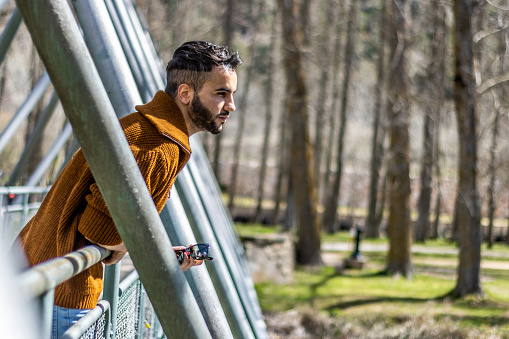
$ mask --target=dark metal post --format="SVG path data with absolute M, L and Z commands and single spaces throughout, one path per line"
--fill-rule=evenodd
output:
M 355 244 L 355 248 L 351 256 L 351 258 L 356 259 L 360 259 L 362 256 L 359 249 L 360 243 L 360 236 L 362 232 L 362 229 L 357 224 L 356 229 Z
M 170 337 L 208 338 L 210 334 L 178 262 L 147 188 L 116 117 L 108 97 L 86 47 L 68 4 L 66 0 L 49 0 L 42 2 L 26 0 L 16 0 L 22 16 L 49 74 L 95 178 L 119 232 L 128 249 L 163 327 L 165 334 Z

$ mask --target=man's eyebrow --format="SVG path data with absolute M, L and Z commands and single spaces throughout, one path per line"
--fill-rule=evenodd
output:
M 237 91 L 232 91 L 231 89 L 227 88 L 220 88 L 216 89 L 217 92 L 222 91 L 228 92 L 229 93 L 233 93 L 231 92 L 235 93 Z

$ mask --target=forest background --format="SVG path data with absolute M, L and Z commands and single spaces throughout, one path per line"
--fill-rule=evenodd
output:
M 479 254 L 480 242 L 507 239 L 507 223 L 509 211 L 509 171 L 507 95 L 507 30 L 509 5 L 504 1 L 377 1 L 315 0 L 300 1 L 226 0 L 221 2 L 162 0 L 138 0 L 137 4 L 163 64 L 169 60 L 174 49 L 187 40 L 206 40 L 236 48 L 245 62 L 238 70 L 237 111 L 231 115 L 223 132 L 218 137 L 201 136 L 219 182 L 224 190 L 228 206 L 235 217 L 270 223 L 283 223 L 298 230 L 297 258 L 300 263 L 311 264 L 320 261 L 320 230 L 335 232 L 342 224 L 362 223 L 368 236 L 390 235 L 391 241 L 387 270 L 411 276 L 410 248 L 413 240 L 423 241 L 430 237 L 463 238 L 462 249 Z M 0 70 L 0 123 L 4 126 L 39 79 L 43 69 L 26 29 L 22 27 Z M 24 128 L 11 142 L 0 156 L 2 183 L 21 184 L 23 179 L 11 183 L 9 178 L 43 107 L 42 101 Z M 31 159 L 27 174 L 39 163 L 65 122 L 61 112 L 55 115 L 36 156 Z M 469 284 L 458 280 L 457 294 L 481 292 L 475 271 Z M 65 156 L 63 152 L 41 184 L 51 184 Z M 10 1 L 0 12 L 1 25 L 6 25 L 14 4 Z

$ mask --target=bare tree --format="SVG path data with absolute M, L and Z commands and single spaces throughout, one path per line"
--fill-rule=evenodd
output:
M 444 102 L 444 81 L 446 36 L 445 35 L 445 11 L 440 3 L 436 2 L 431 4 L 432 21 L 430 34 L 431 38 L 430 58 L 431 62 L 426 68 L 427 72 L 426 76 L 428 85 L 423 90 L 434 100 L 425 100 L 424 105 L 425 113 L 423 135 L 423 151 L 421 163 L 420 192 L 417 208 L 418 208 L 418 217 L 415 226 L 415 241 L 424 242 L 430 233 L 430 218 L 432 187 L 432 176 L 434 165 L 436 162 L 435 155 L 436 133 L 435 129 L 438 128 L 437 121 Z
M 253 21 L 251 25 L 253 32 L 249 50 L 249 54 L 251 57 L 250 62 L 247 66 L 247 70 L 242 91 L 242 95 L 237 112 L 239 123 L 237 128 L 233 154 L 234 159 L 228 192 L 229 192 L 228 208 L 233 212 L 234 204 L 234 199 L 236 194 L 238 170 L 239 166 L 242 142 L 243 140 L 244 129 L 249 90 L 254 75 L 255 67 L 256 52 L 258 45 L 258 41 L 257 41 L 260 19 L 260 15 L 264 13 L 264 8 L 263 1 L 259 4 L 254 0 L 252 0 L 250 4 L 251 5 L 252 21 Z
M 375 89 L 375 101 L 373 126 L 372 151 L 370 165 L 370 175 L 368 199 L 368 214 L 366 219 L 365 236 L 371 238 L 378 238 L 380 235 L 380 225 L 383 213 L 383 209 L 378 208 L 378 198 L 380 182 L 380 173 L 383 161 L 384 151 L 385 130 L 384 117 L 381 115 L 385 108 L 386 88 L 383 84 L 387 83 L 385 74 L 386 64 L 385 50 L 386 34 L 386 0 L 381 0 L 378 49 L 377 72 L 377 79 Z
M 303 64 L 303 54 L 302 49 L 304 27 L 299 27 L 300 18 L 299 14 L 302 3 L 292 0 L 279 0 L 278 4 L 282 10 L 283 38 L 283 56 L 287 82 L 287 105 L 292 134 L 291 141 L 291 165 L 292 187 L 295 198 L 297 222 L 298 238 L 296 249 L 298 263 L 312 265 L 321 263 L 320 248 L 320 230 L 317 217 L 317 194 L 314 184 L 313 157 L 308 128 L 308 104 L 305 68 Z
M 388 226 L 388 233 L 390 244 L 386 269 L 388 273 L 408 277 L 413 276 L 413 267 L 411 257 L 412 233 L 412 226 L 410 218 L 410 197 L 411 191 L 410 184 L 409 161 L 409 113 L 407 61 L 407 31 L 408 3 L 404 0 L 391 0 L 388 8 L 390 33 L 388 37 L 390 44 L 391 56 L 389 82 L 389 107 L 388 114 L 390 126 L 390 153 L 391 159 L 388 171 L 388 182 L 390 194 L 390 202 Z
M 284 108 L 282 111 L 279 123 L 279 140 L 278 157 L 276 183 L 274 191 L 274 208 L 272 213 L 271 224 L 276 225 L 279 221 L 279 217 L 281 206 L 281 201 L 284 194 L 283 189 L 289 185 L 287 183 L 289 175 L 289 157 L 288 153 L 290 147 L 288 138 L 289 126 L 286 122 L 288 118 L 288 113 L 286 109 L 286 101 L 284 101 Z
M 438 238 L 438 233 L 442 195 L 441 190 L 440 148 L 440 124 L 445 98 L 444 94 L 446 90 L 445 82 L 447 41 L 446 10 L 443 3 L 439 2 L 432 3 L 433 21 L 433 38 L 431 55 L 433 56 L 434 60 L 432 64 L 435 74 L 432 78 L 433 97 L 437 99 L 435 108 L 437 111 L 434 116 L 435 120 L 433 155 L 434 173 L 436 187 L 436 191 L 434 207 L 435 218 L 433 222 L 433 227 L 431 228 L 430 237 L 434 238 Z
M 323 196 L 322 200 L 326 201 L 328 194 L 330 181 L 332 160 L 333 156 L 333 147 L 337 121 L 337 109 L 339 100 L 340 88 L 340 72 L 342 39 L 341 40 L 343 29 L 342 24 L 346 15 L 342 14 L 342 11 L 344 7 L 344 0 L 340 0 L 339 3 L 336 15 L 335 31 L 334 38 L 334 50 L 332 62 L 333 67 L 332 74 L 333 72 L 332 83 L 332 103 L 328 112 L 329 122 L 327 128 L 327 142 L 325 160 L 326 169 L 323 180 L 324 184 L 323 187 Z
M 493 94 L 495 101 L 494 113 L 495 115 L 493 121 L 491 145 L 489 151 L 490 155 L 488 172 L 489 178 L 489 184 L 487 189 L 488 203 L 488 217 L 489 219 L 487 240 L 488 248 L 492 248 L 493 244 L 493 237 L 494 217 L 496 208 L 495 189 L 495 183 L 497 175 L 497 152 L 501 113 L 502 108 L 500 104 L 500 98 L 505 98 L 505 87 L 500 87 L 495 89 Z M 506 37 L 507 33 L 506 28 L 498 27 L 502 29 L 498 33 L 498 58 L 499 56 L 498 71 L 499 74 L 504 74 L 506 68 L 504 63 L 506 52 Z M 502 23 L 500 19 L 498 23 Z
M 327 98 L 329 94 L 328 88 L 330 87 L 330 82 L 329 78 L 331 65 L 332 46 L 333 48 L 332 40 L 334 36 L 334 8 L 336 7 L 333 0 L 328 0 L 325 2 L 326 8 L 326 19 L 323 24 L 322 31 L 319 38 L 320 42 L 318 48 L 321 50 L 319 63 L 321 64 L 318 98 L 316 104 L 317 108 L 315 126 L 314 152 L 315 158 L 315 165 L 316 183 L 317 191 L 320 192 L 322 155 L 323 153 L 323 138 L 327 104 Z
M 344 58 L 345 62 L 345 69 L 343 81 L 340 116 L 340 127 L 337 142 L 337 168 L 332 187 L 329 191 L 328 197 L 325 203 L 325 209 L 323 217 L 323 226 L 331 233 L 335 231 L 335 224 L 337 216 L 337 211 L 339 194 L 341 183 L 343 160 L 344 138 L 346 129 L 347 119 L 348 97 L 351 75 L 353 68 L 353 58 L 355 54 L 356 42 L 356 35 L 357 29 L 356 25 L 359 5 L 359 1 L 351 1 L 348 16 L 347 35 L 347 39 Z
M 456 286 L 452 293 L 454 296 L 461 297 L 471 294 L 482 295 L 480 276 L 481 246 L 480 221 L 480 211 L 479 194 L 477 184 L 477 123 L 475 103 L 475 84 L 473 66 L 472 16 L 475 0 L 454 0 L 454 16 L 455 22 L 454 37 L 455 65 L 454 88 L 454 97 L 456 105 L 457 121 L 459 132 L 459 175 L 458 190 L 456 198 L 456 217 L 460 247 Z
M 269 147 L 272 128 L 273 104 L 272 105 L 273 97 L 274 80 L 273 76 L 275 73 L 274 66 L 276 46 L 277 28 L 277 5 L 275 5 L 273 11 L 272 17 L 271 38 L 270 40 L 266 82 L 265 87 L 266 91 L 265 92 L 266 105 L 265 110 L 263 146 L 262 147 L 260 172 L 258 188 L 257 205 L 254 217 L 255 221 L 259 222 L 261 217 L 262 208 L 262 204 L 264 196 L 264 188 L 266 173 L 268 154 Z
M 231 46 L 233 42 L 234 24 L 234 19 L 236 4 L 236 0 L 227 0 L 226 11 L 223 24 L 224 30 L 224 46 Z M 220 133 L 214 137 L 216 138 L 213 160 L 213 169 L 217 178 L 221 177 L 220 166 L 220 153 L 222 149 L 221 142 L 222 144 L 222 133 Z
M 34 108 L 32 112 L 27 119 L 27 127 L 25 137 L 25 142 L 28 142 L 33 132 L 37 122 L 43 110 L 43 100 L 39 100 L 37 104 Z M 35 47 L 32 47 L 31 56 L 31 68 L 30 72 L 31 74 L 32 88 L 34 87 L 39 79 L 43 72 L 43 66 L 36 51 Z M 34 171 L 42 160 L 44 156 L 44 151 L 42 147 L 42 141 L 36 145 L 34 150 L 26 166 L 25 174 L 28 176 Z

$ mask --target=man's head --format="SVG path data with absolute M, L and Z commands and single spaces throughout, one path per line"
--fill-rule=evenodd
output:
M 200 131 L 208 131 L 214 134 L 219 133 L 230 112 L 235 110 L 233 94 L 236 90 L 237 82 L 236 67 L 242 63 L 237 52 L 231 52 L 227 48 L 200 41 L 186 42 L 176 50 L 167 67 L 167 82 L 166 91 L 177 103 L 181 109 L 187 124 L 190 135 Z
M 229 70 L 235 70 L 242 62 L 237 52 L 230 51 L 228 48 L 203 41 L 193 41 L 184 43 L 174 53 L 166 68 L 167 78 L 166 92 L 174 99 L 176 99 L 178 88 L 181 84 L 187 84 L 198 93 L 206 80 L 208 80 L 213 69 L 219 67 Z

